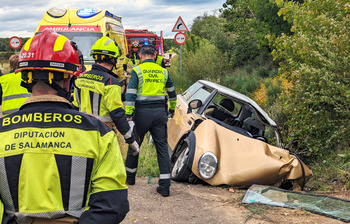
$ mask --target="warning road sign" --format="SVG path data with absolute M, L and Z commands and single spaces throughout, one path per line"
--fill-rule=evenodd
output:
M 188 32 L 189 30 L 182 19 L 180 15 L 172 30 L 172 32 Z
M 11 48 L 16 49 L 20 48 L 21 44 L 21 39 L 16 36 L 14 36 L 9 39 L 9 44 Z
M 174 38 L 175 42 L 179 45 L 183 45 L 186 41 L 187 40 L 187 36 L 183 33 L 179 32 L 181 33 L 177 33 Z

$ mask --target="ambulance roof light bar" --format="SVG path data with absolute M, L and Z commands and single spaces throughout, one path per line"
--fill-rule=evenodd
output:
M 84 8 L 77 10 L 77 12 L 76 13 L 78 17 L 85 18 L 89 18 L 94 16 L 101 12 L 103 10 L 98 9 L 88 8 Z
M 121 22 L 121 17 L 119 16 L 117 16 L 107 11 L 106 10 L 105 15 L 106 15 L 118 20 L 119 21 Z

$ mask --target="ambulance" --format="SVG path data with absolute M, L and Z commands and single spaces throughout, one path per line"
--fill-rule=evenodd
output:
M 85 66 L 87 70 L 90 70 L 94 60 L 90 54 L 91 48 L 95 41 L 104 36 L 107 36 L 115 41 L 119 45 L 122 50 L 121 55 L 118 59 L 118 63 L 117 65 L 118 71 L 115 71 L 121 80 L 125 79 L 122 66 L 124 58 L 127 53 L 127 45 L 125 31 L 122 24 L 122 17 L 113 14 L 106 10 L 90 8 L 74 9 L 68 9 L 50 8 L 45 14 L 37 27 L 35 34 L 40 33 L 47 29 L 52 29 L 68 38 L 76 43 L 83 54 Z

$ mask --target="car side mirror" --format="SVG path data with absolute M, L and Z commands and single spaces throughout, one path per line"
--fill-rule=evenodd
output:
M 195 99 L 191 101 L 188 103 L 188 109 L 187 113 L 192 113 L 190 112 L 194 109 L 197 109 L 201 107 L 202 105 L 202 101 L 198 99 Z

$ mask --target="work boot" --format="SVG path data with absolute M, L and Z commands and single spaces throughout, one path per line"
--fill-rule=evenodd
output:
M 135 176 L 134 178 L 128 177 L 127 176 L 126 183 L 126 184 L 130 186 L 131 185 L 135 185 Z
M 170 194 L 169 189 L 166 190 L 162 188 L 159 186 L 158 186 L 156 190 L 157 192 L 158 193 L 164 197 L 168 197 Z

